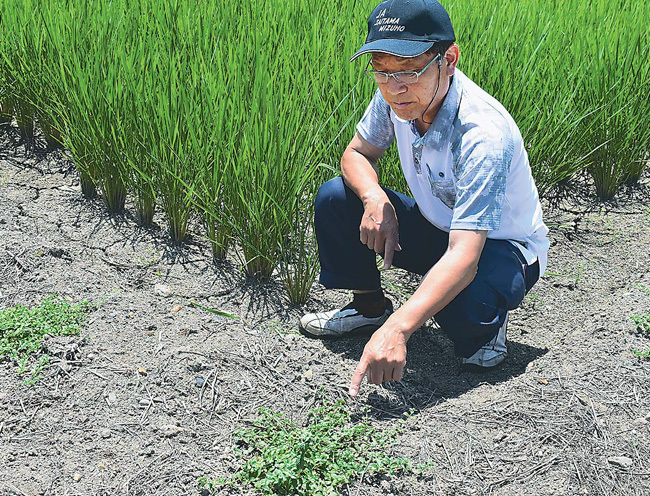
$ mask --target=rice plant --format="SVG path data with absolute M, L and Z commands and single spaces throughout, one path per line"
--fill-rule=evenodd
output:
M 338 162 L 375 88 L 360 76 L 362 63 L 348 63 L 348 58 L 365 39 L 367 17 L 377 1 L 319 3 L 297 0 L 163 2 L 147 0 L 5 0 L 0 6 L 0 122 L 10 122 L 15 113 L 25 138 L 31 138 L 34 115 L 50 147 L 61 141 L 77 167 L 84 196 L 92 198 L 98 189 L 110 212 L 123 210 L 127 194 L 134 196 L 135 218 L 142 225 L 150 225 L 157 207 L 164 215 L 171 239 L 182 243 L 194 216 L 199 216 L 216 261 L 232 253 L 248 276 L 263 280 L 278 276 L 285 284 L 291 302 L 304 302 L 318 268 L 311 224 L 313 198 L 319 184 L 338 173 Z M 648 42 L 650 3 L 625 0 L 618 2 L 568 0 L 561 2 L 452 0 L 447 2 L 461 50 L 460 69 L 503 103 L 519 125 L 540 194 L 548 197 L 580 171 L 590 170 L 599 197 L 611 197 L 623 183 L 635 184 L 643 174 L 649 160 L 650 62 L 645 55 Z M 408 192 L 394 148 L 379 163 L 382 185 Z

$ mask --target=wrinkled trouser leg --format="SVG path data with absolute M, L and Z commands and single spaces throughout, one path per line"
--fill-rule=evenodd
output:
M 457 297 L 434 317 L 454 343 L 456 356 L 469 357 L 495 336 L 505 319 L 507 310 L 515 309 L 538 278 L 538 265 L 527 267 L 517 249 L 509 241 L 488 239 L 479 261 L 477 277 Z M 359 229 L 364 206 L 353 191 L 346 186 L 341 178 L 335 178 L 322 185 L 316 198 L 315 225 L 321 268 L 320 282 L 327 288 L 354 289 L 378 289 L 381 283 L 374 252 L 360 242 Z M 396 211 L 399 224 L 399 242 L 403 250 L 394 254 L 393 266 L 423 275 L 442 257 L 448 246 L 449 234 L 435 227 L 423 217 L 413 199 L 391 190 L 384 189 Z

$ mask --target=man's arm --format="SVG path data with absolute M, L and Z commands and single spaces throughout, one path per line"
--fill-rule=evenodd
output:
M 371 144 L 356 133 L 354 137 L 343 154 L 341 162 L 341 168 L 344 181 L 362 201 L 364 208 L 364 213 L 360 226 L 360 238 L 361 242 L 377 253 L 384 253 L 384 268 L 392 266 L 393 252 L 401 250 L 398 241 L 398 224 L 395 211 L 386 194 L 379 184 L 378 173 L 376 163 L 383 154 L 383 150 Z
M 429 319 L 440 311 L 471 283 L 477 273 L 478 263 L 487 235 L 487 231 L 451 230 L 448 249 L 443 256 L 427 273 L 418 288 L 408 301 L 392 314 L 383 326 L 376 331 L 365 347 L 363 355 L 353 375 L 349 391 L 350 395 L 356 396 L 364 376 L 368 375 L 368 383 L 379 384 L 385 381 L 401 380 L 406 360 L 406 344 L 411 335 Z

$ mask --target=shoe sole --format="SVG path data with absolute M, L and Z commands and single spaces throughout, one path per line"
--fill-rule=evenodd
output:
M 504 360 L 495 365 L 489 366 L 481 366 L 476 364 L 470 363 L 461 363 L 460 368 L 461 372 L 468 372 L 480 374 L 483 373 L 487 373 L 495 370 L 499 368 L 504 364 L 505 360 Z
M 312 339 L 327 340 L 335 340 L 344 339 L 350 337 L 354 337 L 365 336 L 370 335 L 376 331 L 381 326 L 373 325 L 368 325 L 362 326 L 352 331 L 343 334 L 337 335 L 321 335 L 313 334 L 308 331 L 301 325 L 299 325 L 299 332 L 304 336 Z

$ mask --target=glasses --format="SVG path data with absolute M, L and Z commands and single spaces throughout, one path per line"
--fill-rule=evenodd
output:
M 439 59 L 440 54 L 438 54 L 422 69 L 419 71 L 401 71 L 390 73 L 381 71 L 369 70 L 365 69 L 364 73 L 370 78 L 378 84 L 386 84 L 391 76 L 399 83 L 408 85 L 417 83 L 420 77 L 435 61 Z M 372 59 L 368 62 L 368 66 L 370 66 Z

